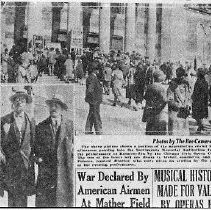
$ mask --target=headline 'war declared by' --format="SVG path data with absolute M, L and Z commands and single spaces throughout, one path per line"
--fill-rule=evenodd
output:
M 130 196 L 129 201 L 129 206 L 126 206 L 132 208 L 136 207 L 142 208 L 146 208 L 150 207 L 150 198 L 151 190 L 148 188 L 135 187 L 131 187 L 130 183 L 134 182 L 135 183 L 139 182 L 143 184 L 147 183 L 149 176 L 142 171 L 131 171 L 130 174 L 120 174 L 119 175 L 117 171 L 113 171 L 112 174 L 107 174 L 103 171 L 99 171 L 96 175 L 87 174 L 87 172 L 79 172 L 77 173 L 79 181 L 94 182 L 94 181 L 101 182 L 121 182 L 118 188 L 116 187 L 106 187 L 102 185 L 96 187 L 84 188 L 81 184 L 76 194 L 80 196 L 93 195 L 100 195 L 99 197 L 96 197 L 94 205 L 90 200 L 83 199 L 81 207 L 126 207 L 125 197 L 123 196 L 121 201 L 116 201 L 115 197 L 107 197 L 109 196 L 102 197 L 101 195 L 139 195 L 139 199 L 134 196 Z M 149 195 L 145 197 L 141 197 L 140 195 Z

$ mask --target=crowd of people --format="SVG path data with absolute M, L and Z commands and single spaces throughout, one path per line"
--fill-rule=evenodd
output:
M 122 106 L 127 105 L 127 107 L 135 111 L 143 109 L 142 121 L 146 123 L 146 134 L 166 134 L 167 132 L 174 135 L 183 133 L 184 135 L 189 133 L 188 119 L 190 115 L 196 120 L 198 127 L 197 132 L 203 132 L 204 128 L 208 129 L 209 125 L 205 125 L 204 119 L 208 117 L 208 106 L 211 95 L 211 66 L 202 65 L 197 67 L 196 58 L 193 63 L 187 62 L 183 63 L 170 61 L 162 63 L 155 60 L 153 62 L 147 57 L 142 56 L 141 54 L 134 51 L 130 53 L 112 50 L 106 54 L 101 52 L 99 48 L 91 49 L 84 49 L 81 55 L 78 55 L 73 48 L 69 53 L 67 49 L 50 48 L 36 49 L 29 48 L 27 53 L 16 46 L 13 46 L 11 50 L 5 49 L 1 57 L 1 63 L 2 67 L 1 74 L 1 81 L 11 83 L 29 83 L 36 82 L 39 77 L 45 74 L 57 76 L 61 80 L 65 82 L 78 82 L 83 85 L 85 78 L 88 84 L 86 84 L 86 97 L 88 101 L 93 101 L 95 97 L 90 94 L 97 96 L 101 94 L 109 95 L 113 94 L 113 106 Z M 98 108 L 91 106 L 86 125 L 86 132 L 90 133 L 93 124 L 97 129 L 97 133 L 101 133 L 102 125 Z M 96 82 L 95 77 L 88 79 L 94 71 L 97 76 L 98 85 L 94 90 L 92 82 Z M 102 101 L 101 95 L 97 103 L 99 106 Z M 89 93 L 89 87 L 90 83 L 92 93 Z M 127 104 L 124 103 L 127 98 Z
M 207 67 L 203 65 L 197 68 L 195 59 L 192 66 L 189 62 L 182 63 L 178 62 L 174 63 L 169 61 L 160 64 L 155 60 L 151 63 L 148 57 L 143 57 L 138 53 L 134 52 L 130 53 L 132 54 L 112 51 L 108 54 L 103 54 L 96 50 L 93 54 L 93 59 L 85 69 L 90 73 L 86 83 L 86 101 L 90 106 L 89 114 L 87 120 L 85 131 L 88 134 L 92 133 L 92 126 L 95 127 L 96 134 L 102 134 L 102 123 L 100 117 L 100 104 L 103 100 L 99 93 L 103 93 L 110 96 L 112 89 L 113 99 L 113 106 L 119 106 L 121 107 L 125 105 L 125 99 L 127 99 L 127 107 L 135 111 L 143 109 L 142 121 L 146 123 L 146 134 L 149 135 L 179 135 L 190 135 L 189 122 L 189 117 L 195 118 L 197 125 L 197 133 L 207 132 L 210 128 L 210 123 L 206 120 L 208 117 L 208 107 L 211 94 L 211 66 Z M 103 87 L 100 88 L 96 78 Z
M 1 83 L 35 83 L 39 77 L 40 77 L 44 74 L 51 76 L 57 76 L 61 80 L 67 82 L 74 81 L 78 82 L 79 79 L 82 78 L 83 71 L 81 58 L 75 52 L 73 48 L 69 54 L 67 49 L 52 48 L 47 48 L 47 47 L 43 49 L 37 48 L 36 49 L 30 48 L 28 50 L 22 49 L 19 45 L 14 45 L 10 51 L 6 47 L 1 55 Z

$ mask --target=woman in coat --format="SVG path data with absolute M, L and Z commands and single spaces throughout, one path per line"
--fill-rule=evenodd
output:
M 190 98 L 191 92 L 191 88 L 189 82 L 185 79 L 186 75 L 186 74 L 185 70 L 181 67 L 179 67 L 176 71 L 176 76 L 178 76 L 169 83 L 169 87 L 167 91 L 168 103 L 168 111 L 169 115 L 168 128 L 169 135 L 189 135 L 189 124 L 188 117 L 190 113 L 190 102 L 191 96 Z
M 68 83 L 68 81 L 73 79 L 73 62 L 71 58 L 71 55 L 68 55 L 68 57 L 64 64 L 66 69 L 66 80 Z
M 20 65 L 19 65 L 18 69 L 17 78 L 17 83 L 29 83 L 30 81 L 28 68 L 28 64 L 24 62 Z
M 140 62 L 137 67 L 134 77 L 135 84 L 136 98 L 136 102 L 139 107 L 142 107 L 142 104 L 145 90 L 146 82 L 146 72 L 148 67 L 142 62 Z
M 113 106 L 116 106 L 117 102 L 120 102 L 121 104 L 122 91 L 122 87 L 124 79 L 123 78 L 123 74 L 122 72 L 117 65 L 114 64 L 113 68 L 112 77 L 112 91 L 114 95 L 114 101 Z
M 80 82 L 78 83 L 82 84 L 81 81 L 84 75 L 82 74 L 84 74 L 83 70 L 83 66 L 82 62 L 79 55 L 78 57 L 77 55 L 77 59 L 75 64 L 74 77 L 75 82 Z
M 15 62 L 12 56 L 9 56 L 8 61 L 7 59 L 8 63 L 8 68 L 7 66 L 8 70 L 7 72 L 8 74 L 8 83 L 16 83 L 17 78 L 18 70 L 19 65 Z
M 65 75 L 66 75 L 66 69 L 64 63 L 65 65 L 66 57 L 64 53 L 60 53 L 58 57 L 57 56 L 58 68 L 58 78 L 61 80 L 63 80 Z
M 166 135 L 167 127 L 167 109 L 166 111 L 167 99 L 166 89 L 165 86 L 161 83 L 165 80 L 165 76 L 163 72 L 159 70 L 156 70 L 153 74 L 154 83 L 149 85 L 148 85 L 144 98 L 146 101 L 146 106 L 144 110 L 142 121 L 147 123 L 146 126 L 146 135 Z
M 134 76 L 136 71 L 136 67 L 135 69 L 134 65 L 131 64 L 131 66 L 127 75 L 126 80 L 127 78 L 126 94 L 126 98 L 130 99 L 129 100 L 128 103 L 130 106 L 133 99 L 135 103 L 136 102 L 136 96 L 135 81 Z M 136 104 L 134 103 L 131 108 L 132 108 L 137 111 L 138 110 L 136 106 Z
M 197 74 L 197 80 L 195 84 L 193 93 L 192 98 L 192 117 L 196 120 L 198 127 L 197 131 L 200 132 L 204 129 L 203 126 L 202 121 L 203 119 L 208 117 L 208 84 L 206 80 L 205 81 L 205 76 L 206 72 L 205 69 L 199 68 Z
M 38 73 L 37 64 L 36 66 L 34 61 L 30 61 L 30 66 L 28 68 L 29 73 L 30 77 L 30 78 L 29 82 L 33 83 L 37 81 L 38 77 Z

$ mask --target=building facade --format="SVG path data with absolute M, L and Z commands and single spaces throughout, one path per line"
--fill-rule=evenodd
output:
M 125 3 L 71 2 L 66 3 L 60 2 L 8 2 L 2 5 L 1 16 L 1 41 L 3 45 L 10 49 L 12 45 L 20 42 L 24 43 L 26 47 L 37 45 L 52 46 L 52 43 L 58 43 L 63 47 L 70 49 L 74 47 L 79 54 L 83 48 L 94 48 L 99 47 L 102 52 L 107 53 L 113 49 L 128 52 L 136 51 L 140 53 L 144 56 L 148 56 L 152 60 L 156 60 L 162 62 L 170 60 L 174 62 L 179 61 L 183 62 L 188 61 L 192 62 L 196 58 L 199 63 L 211 64 L 211 13 L 210 5 L 157 4 L 139 3 Z

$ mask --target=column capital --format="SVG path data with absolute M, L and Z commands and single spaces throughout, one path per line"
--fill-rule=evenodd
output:
M 148 32 L 147 49 L 147 55 L 152 63 L 156 57 L 156 48 L 157 38 L 156 33 L 157 15 L 156 16 L 157 9 L 157 5 L 152 3 L 150 3 L 148 7 Z

